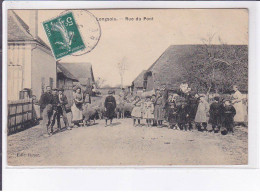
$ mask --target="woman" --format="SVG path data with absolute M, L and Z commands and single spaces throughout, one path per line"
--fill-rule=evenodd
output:
M 164 119 L 164 100 L 162 95 L 161 94 L 160 90 L 157 90 L 156 93 L 156 98 L 155 102 L 154 115 L 155 119 L 157 122 L 158 127 L 162 127 L 162 123 Z
M 243 96 L 239 90 L 238 91 L 238 86 L 234 85 L 233 88 L 234 92 L 235 91 L 233 95 L 232 94 L 233 99 L 232 103 L 236 111 L 236 114 L 234 118 L 234 122 L 237 123 L 241 123 L 245 122 L 245 107 L 243 103 Z
M 80 87 L 78 87 L 77 86 L 75 94 L 74 92 L 73 95 L 73 104 L 71 108 L 72 114 L 72 123 L 75 125 L 72 127 L 78 127 L 80 122 L 82 122 L 83 118 L 83 114 L 82 113 L 83 109 L 83 105 L 84 101 L 83 94 Z
M 203 126 L 203 130 L 206 131 L 207 131 L 207 125 L 209 110 L 209 105 L 205 98 L 205 96 L 201 96 L 200 99 L 199 104 L 197 110 L 196 116 L 195 117 L 195 121 L 198 131 L 202 131 L 201 126 L 201 125 Z
M 108 118 L 110 121 L 110 125 L 112 125 L 112 122 L 115 115 L 116 104 L 116 100 L 114 96 L 113 97 L 114 91 L 110 90 L 108 92 L 108 96 L 106 97 L 104 105 L 105 107 L 105 118 L 106 116 L 105 120 L 106 124 L 105 122 L 105 128 L 107 125 Z

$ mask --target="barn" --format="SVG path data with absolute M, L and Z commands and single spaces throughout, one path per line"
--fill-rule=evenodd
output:
M 188 83 L 192 90 L 196 92 L 202 92 L 215 91 L 224 93 L 228 92 L 232 89 L 232 85 L 234 84 L 238 85 L 241 91 L 246 93 L 248 90 L 248 45 L 170 45 L 165 51 L 151 66 L 144 75 L 145 90 L 150 91 L 164 86 L 169 90 L 178 90 L 181 83 Z
M 144 87 L 144 75 L 146 72 L 146 70 L 143 70 L 134 80 L 132 84 L 133 84 L 133 92 L 135 93 L 139 91 L 143 91 Z
M 59 63 L 68 70 L 71 74 L 75 76 L 75 77 L 79 82 L 82 86 L 92 86 L 95 82 L 94 76 L 92 68 L 92 64 L 90 63 L 80 63 L 77 62 L 73 63 Z
M 73 84 L 74 82 L 78 82 L 78 79 L 73 75 L 62 65 L 58 62 L 57 63 L 57 88 L 63 88 L 64 90 L 64 92 L 68 99 L 70 103 L 72 103 L 73 95 Z

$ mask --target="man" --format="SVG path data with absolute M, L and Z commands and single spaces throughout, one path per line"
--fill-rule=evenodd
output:
M 43 116 L 43 120 L 42 123 L 44 127 L 47 127 L 47 131 L 49 134 L 49 127 L 51 123 L 51 119 L 53 112 L 53 105 L 52 107 L 53 101 L 53 97 L 52 93 L 51 88 L 50 86 L 46 86 L 46 92 L 41 95 L 39 103 L 40 106 L 43 111 L 42 116 Z
M 56 102 L 55 105 L 56 110 L 53 116 L 53 122 L 52 126 L 54 126 L 56 117 L 57 119 L 57 125 L 59 129 L 60 130 L 61 130 L 60 117 L 61 116 L 62 116 L 66 129 L 71 129 L 68 122 L 66 111 L 66 106 L 68 103 L 68 101 L 66 95 L 64 93 L 64 89 L 59 89 L 57 95 L 57 91 L 54 95 L 54 102 Z
M 53 107 L 53 115 L 51 123 L 51 135 L 53 132 L 53 126 L 55 125 L 55 121 L 57 118 L 57 126 L 59 130 L 61 130 L 60 119 L 60 115 L 58 110 L 59 102 L 58 91 L 55 87 L 52 91 L 53 99 L 52 105 Z
M 108 118 L 110 120 L 110 124 L 112 124 L 112 121 L 115 114 L 116 102 L 115 97 L 113 95 L 114 92 L 111 90 L 108 91 L 108 96 L 106 97 L 104 105 L 105 107 L 105 112 L 106 120 L 105 118 L 106 124 L 105 126 L 107 126 L 107 122 Z

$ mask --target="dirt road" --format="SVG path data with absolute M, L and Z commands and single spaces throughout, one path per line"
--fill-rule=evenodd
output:
M 19 165 L 50 166 L 99 165 L 200 165 L 226 165 L 230 164 L 235 165 L 247 164 L 247 128 L 237 127 L 234 135 L 229 134 L 225 136 L 218 134 L 194 131 L 180 131 L 166 128 L 146 127 L 133 127 L 131 119 L 122 119 L 120 120 L 115 120 L 113 126 L 104 127 L 104 121 L 97 121 L 97 124 L 92 126 L 76 128 L 72 130 L 65 130 L 57 133 L 50 137 L 46 136 L 45 130 L 41 129 L 40 125 L 8 137 L 8 164 L 12 166 Z

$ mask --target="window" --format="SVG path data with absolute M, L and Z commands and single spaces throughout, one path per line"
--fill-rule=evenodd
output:
M 53 88 L 53 84 L 54 82 L 53 78 L 50 77 L 49 80 L 49 85 L 52 89 Z

